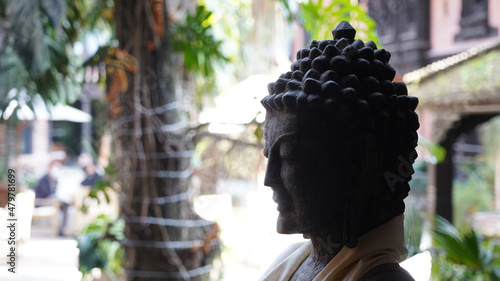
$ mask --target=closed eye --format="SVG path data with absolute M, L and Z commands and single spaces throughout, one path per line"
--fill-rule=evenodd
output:
M 286 157 L 288 155 L 282 155 L 282 144 L 291 143 L 295 143 L 296 137 L 296 133 L 287 133 L 289 134 L 284 134 L 279 136 L 274 142 L 271 147 L 271 152 L 266 144 L 264 150 L 264 154 L 267 158 L 269 157 L 269 153 L 275 153 L 279 149 L 280 156 L 284 156 Z M 286 154 L 289 149 L 285 149 L 283 152 L 284 153 Z M 291 147 L 291 145 L 286 145 L 287 147 Z
M 291 142 L 285 141 L 281 143 L 280 148 L 280 155 L 281 159 L 285 160 L 290 161 L 297 159 L 298 157 L 297 145 L 295 141 L 293 142 Z

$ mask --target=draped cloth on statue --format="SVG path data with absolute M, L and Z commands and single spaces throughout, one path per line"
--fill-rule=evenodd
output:
M 378 266 L 385 264 L 396 263 L 403 261 L 406 257 L 408 252 L 405 246 L 404 239 L 404 231 L 403 227 L 404 215 L 400 215 L 392 219 L 388 222 L 370 231 L 359 237 L 358 244 L 355 248 L 343 247 L 340 252 L 336 255 L 316 277 L 313 281 L 357 281 L 366 273 Z M 265 273 L 259 281 L 288 281 L 300 265 L 309 255 L 312 249 L 312 243 L 308 240 L 307 242 L 295 244 L 291 246 L 282 253 Z

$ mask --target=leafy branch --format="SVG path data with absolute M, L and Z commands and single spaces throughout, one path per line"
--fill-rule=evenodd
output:
M 203 4 L 197 7 L 195 14 L 187 14 L 185 21 L 174 23 L 172 27 L 173 40 L 172 44 L 174 52 L 182 54 L 185 66 L 188 71 L 207 77 L 213 77 L 214 73 L 214 64 L 218 61 L 228 62 L 229 60 L 221 51 L 222 41 L 215 39 L 212 33 L 212 28 L 210 22 L 212 16 L 212 12 L 207 10 Z
M 378 45 L 379 45 L 375 22 L 368 14 L 360 4 L 354 4 L 349 0 L 336 0 L 332 1 L 316 0 L 318 1 L 310 0 L 300 2 L 296 0 L 279 0 L 285 10 L 288 20 L 292 21 L 296 21 L 310 34 L 312 38 L 318 40 L 331 39 L 331 31 L 340 21 L 345 20 L 349 21 L 358 32 L 357 36 L 365 41 L 370 40 L 374 41 Z
M 216 88 L 215 77 L 215 66 L 220 63 L 226 63 L 231 60 L 222 52 L 222 41 L 215 38 L 213 34 L 212 21 L 213 13 L 207 9 L 204 5 L 199 5 L 194 13 L 186 15 L 186 20 L 175 22 L 171 25 L 172 43 L 173 52 L 181 55 L 183 59 L 184 67 L 188 72 L 194 76 L 197 90 L 196 95 L 196 105 L 200 108 L 202 95 L 213 94 Z

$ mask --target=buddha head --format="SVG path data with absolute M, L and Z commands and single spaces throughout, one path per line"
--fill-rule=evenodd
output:
M 403 199 L 408 195 L 413 163 L 416 157 L 418 117 L 415 112 L 418 102 L 418 98 L 409 96 L 404 82 L 393 82 L 396 71 L 389 65 L 390 53 L 383 49 L 378 49 L 373 41 L 354 40 L 356 31 L 344 20 L 333 31 L 334 40 L 312 41 L 310 48 L 297 51 L 297 59 L 291 66 L 291 70 L 281 75 L 275 82 L 268 85 L 269 94 L 261 101 L 266 110 L 266 119 L 264 125 L 264 154 L 268 159 L 264 184 L 272 188 L 274 201 L 278 204 L 279 215 L 277 225 L 278 232 L 286 234 L 301 233 L 306 236 L 328 234 L 334 242 L 355 248 L 359 236 L 403 213 L 405 207 Z

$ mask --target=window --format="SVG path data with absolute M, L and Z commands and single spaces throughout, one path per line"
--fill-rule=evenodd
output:
M 488 22 L 488 0 L 462 0 L 462 7 L 460 23 L 460 31 L 455 37 L 455 41 L 462 41 L 472 39 L 488 37 L 497 35 L 498 32 L 497 29 L 489 27 Z

